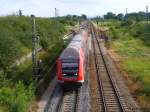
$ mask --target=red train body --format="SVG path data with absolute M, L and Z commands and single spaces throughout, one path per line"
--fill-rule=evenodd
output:
M 80 83 L 80 84 L 84 82 L 84 79 L 86 74 L 86 70 L 88 54 L 88 32 L 86 30 L 82 30 L 80 34 L 75 35 L 74 37 L 68 46 L 62 53 L 58 59 L 57 62 L 57 79 L 59 83 L 70 83 L 74 82 L 76 83 Z

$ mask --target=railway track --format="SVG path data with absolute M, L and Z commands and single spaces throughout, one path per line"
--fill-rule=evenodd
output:
M 92 34 L 92 41 L 94 50 L 94 54 L 96 70 L 97 79 L 99 90 L 100 96 L 101 100 L 100 98 L 100 103 L 102 107 L 103 108 L 99 111 L 106 112 L 131 112 L 129 111 L 133 112 L 133 110 L 130 110 L 126 105 L 124 102 L 124 101 L 123 97 L 120 97 L 119 92 L 121 91 L 118 91 L 117 87 L 112 77 L 112 73 L 111 75 L 109 70 L 110 69 L 108 69 L 104 59 L 103 54 L 101 50 L 101 45 L 100 47 L 98 39 L 96 33 L 96 32 L 94 28 L 93 27 L 91 32 Z
M 48 100 L 48 102 L 44 108 L 44 112 L 88 112 L 89 107 L 87 106 L 89 106 L 88 102 L 89 102 L 88 81 L 88 70 L 85 71 L 87 72 L 86 75 L 84 80 L 84 84 L 80 87 L 76 87 L 76 85 L 70 83 L 69 85 L 67 84 L 63 87 L 61 86 L 57 83 L 55 86 L 53 91 Z
M 71 90 L 64 90 L 63 96 L 61 101 L 59 105 L 58 112 L 76 112 L 77 107 L 78 105 L 77 106 L 78 102 L 78 97 L 79 89 L 73 89 Z
M 78 90 L 76 89 L 67 90 L 62 88 L 61 86 L 57 84 L 52 95 L 51 96 L 47 105 L 44 111 L 45 112 L 76 112 L 76 108 L 78 103 L 77 104 L 78 99 L 77 101 L 78 97 Z
M 92 49 L 90 55 L 90 59 L 91 61 L 87 63 L 88 66 L 86 72 L 85 81 L 82 86 L 78 88 L 73 87 L 61 88 L 63 87 L 56 83 L 56 84 L 52 93 L 48 99 L 49 99 L 44 111 L 45 112 L 89 112 L 89 109 L 91 109 L 90 112 L 139 112 L 137 106 L 134 106 L 135 102 L 130 102 L 133 100 L 128 100 L 130 95 L 131 94 L 127 94 L 124 92 L 128 90 L 123 86 L 121 87 L 125 89 L 120 89 L 120 86 L 117 85 L 122 85 L 122 81 L 118 78 L 117 78 L 115 74 L 117 72 L 112 72 L 113 70 L 107 65 L 109 65 L 111 60 L 107 61 L 105 51 L 99 41 L 96 30 L 94 26 L 91 26 L 91 30 L 92 42 Z M 89 83 L 92 85 L 91 91 L 91 102 L 94 104 L 89 105 Z M 90 76 L 90 80 L 93 82 L 89 82 L 89 76 Z M 90 75 L 89 74 L 90 71 Z
M 88 102 L 89 98 L 88 93 L 88 89 L 87 85 L 89 84 L 86 84 L 81 87 L 73 88 L 73 86 L 71 90 L 71 88 L 63 88 L 59 85 L 57 84 L 50 98 L 49 97 L 49 102 L 48 102 L 46 107 L 44 111 L 45 112 L 88 112 L 89 105 Z

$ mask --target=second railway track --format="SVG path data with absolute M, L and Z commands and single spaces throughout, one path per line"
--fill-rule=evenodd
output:
M 102 106 L 102 110 L 100 111 L 105 112 L 130 112 L 130 111 L 132 112 L 133 111 L 129 109 L 123 101 L 124 100 L 123 98 L 119 96 L 119 92 L 121 92 L 117 90 L 117 86 L 116 86 L 112 77 L 112 73 L 111 75 L 110 73 L 105 62 L 102 51 L 101 52 L 101 47 L 100 47 L 98 39 L 96 33 L 96 31 L 93 26 L 91 30 L 92 35 L 92 39 L 94 52 L 95 63 L 97 76 L 98 85 L 100 93 L 101 101 L 100 99 Z

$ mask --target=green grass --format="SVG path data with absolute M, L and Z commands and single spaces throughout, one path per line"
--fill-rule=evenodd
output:
M 124 69 L 128 72 L 130 77 L 135 81 L 139 81 L 141 84 L 141 88 L 140 93 L 146 94 L 148 97 L 150 94 L 149 95 L 150 91 L 150 47 L 146 46 L 141 40 L 137 39 L 131 39 L 133 40 L 128 40 L 124 41 L 120 40 L 118 41 L 114 41 L 113 46 L 114 50 L 115 48 L 117 53 L 118 52 L 123 58 L 122 63 Z
M 123 70 L 128 74 L 129 78 L 127 81 L 128 81 L 129 85 L 129 87 L 133 93 L 137 95 L 137 99 L 141 106 L 141 107 L 145 109 L 146 112 L 147 108 L 150 108 L 150 104 L 149 106 L 150 100 L 150 47 L 146 46 L 143 41 L 139 39 L 123 40 L 119 39 L 121 40 L 118 40 L 114 41 L 112 46 L 116 51 L 122 58 L 120 63 L 121 63 L 122 70 Z M 131 83 L 130 81 L 131 79 Z
M 144 57 L 142 56 L 150 57 L 150 51 L 148 46 L 144 45 L 144 44 L 141 40 L 137 39 L 133 39 L 135 38 L 128 40 L 127 39 L 125 40 L 120 39 L 120 40 L 115 41 L 113 45 L 113 48 L 117 49 L 117 52 L 121 54 L 123 56 L 136 57 L 134 56 L 139 57 Z
M 139 81 L 141 84 L 140 91 L 139 89 L 139 94 L 143 94 L 149 97 L 150 97 L 150 73 L 150 57 L 149 59 L 147 58 L 140 58 L 134 57 L 136 58 L 128 58 L 123 61 L 123 66 L 125 70 L 129 73 L 129 77 L 130 77 L 135 81 Z
M 132 58 L 131 57 L 126 59 L 123 61 L 123 66 L 127 71 L 129 74 L 130 72 L 130 76 L 134 78 L 134 79 L 139 81 L 144 84 L 144 83 L 147 84 L 149 83 L 150 85 L 150 79 L 149 81 L 150 75 L 150 63 L 149 59 L 145 58 L 136 58 L 138 57 Z

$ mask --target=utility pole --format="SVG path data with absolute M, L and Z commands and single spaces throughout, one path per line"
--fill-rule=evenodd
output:
M 148 9 L 148 5 L 146 5 L 146 13 L 147 23 L 147 25 L 149 20 Z
M 22 10 L 19 9 L 18 14 L 19 12 L 19 16 L 22 16 Z
M 128 13 L 128 8 L 126 8 L 126 16 Z
M 57 9 L 55 7 L 55 17 L 57 17 Z
M 35 17 L 34 15 L 31 15 L 32 21 L 32 57 L 33 71 L 33 79 L 37 79 L 38 77 L 38 56 L 37 54 L 38 50 L 37 52 L 38 48 L 38 38 L 36 34 L 36 30 Z
M 58 10 L 59 9 L 55 8 L 55 17 L 56 17 L 60 16 L 58 14 Z
M 128 12 L 128 8 L 126 8 L 124 19 L 126 22 Z

